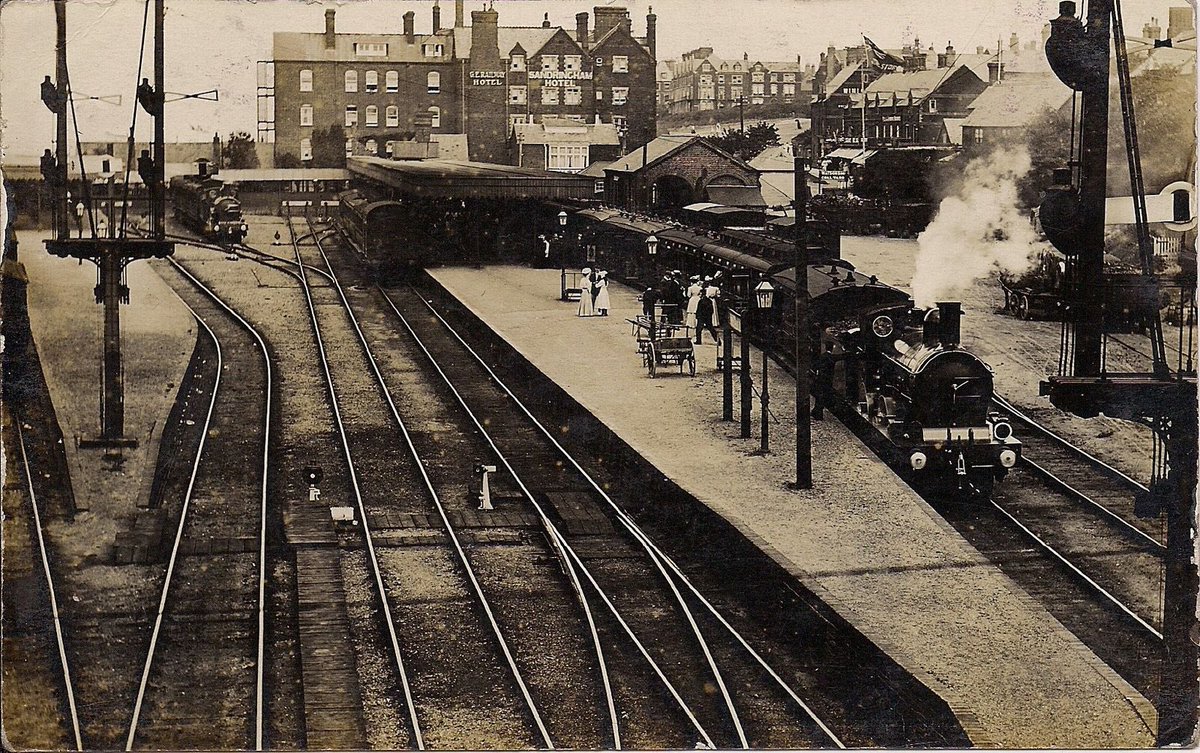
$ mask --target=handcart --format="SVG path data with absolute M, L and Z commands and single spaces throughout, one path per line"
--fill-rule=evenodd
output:
M 677 366 L 681 375 L 686 365 L 690 376 L 695 376 L 696 370 L 694 349 L 692 340 L 687 337 L 663 337 L 648 342 L 648 352 L 644 360 L 651 378 L 655 378 L 658 367 L 663 366 Z

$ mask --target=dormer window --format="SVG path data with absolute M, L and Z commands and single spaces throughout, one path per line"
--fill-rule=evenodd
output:
M 524 55 L 514 54 L 510 61 L 510 70 L 516 72 L 524 72 L 526 69 L 526 60 Z
M 354 46 L 355 55 L 359 56 L 382 57 L 386 57 L 388 53 L 388 47 L 387 43 L 355 43 Z
M 444 44 L 427 43 L 422 46 L 423 57 L 442 57 L 444 54 Z

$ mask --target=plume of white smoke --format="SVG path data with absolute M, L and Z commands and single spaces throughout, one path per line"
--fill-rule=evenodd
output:
M 1036 234 L 1029 220 L 1018 211 L 1018 182 L 1031 168 L 1030 154 L 1024 146 L 999 149 L 971 160 L 966 166 L 956 191 L 942 199 L 932 222 L 919 236 L 912 287 L 913 297 L 918 306 L 927 307 L 941 300 L 960 300 L 964 290 L 978 279 L 1002 271 L 1019 274 L 1031 266 L 1035 257 Z

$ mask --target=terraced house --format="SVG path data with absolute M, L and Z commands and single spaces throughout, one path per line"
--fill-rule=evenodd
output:
M 554 146 L 572 153 L 548 155 L 547 163 L 574 166 L 591 163 L 591 140 L 610 148 L 614 128 L 624 151 L 653 139 L 656 129 L 655 14 L 647 14 L 645 36 L 635 38 L 627 9 L 608 5 L 577 15 L 574 31 L 551 25 L 548 13 L 539 27 L 502 27 L 494 6 L 471 12 L 471 25 L 465 23 L 462 0 L 456 0 L 454 26 L 443 26 L 439 4 L 433 3 L 431 31 L 418 35 L 412 11 L 403 16 L 403 34 L 339 33 L 334 9 L 325 10 L 325 33 L 276 32 L 273 55 L 260 76 L 259 139 L 275 142 L 275 163 L 312 163 L 319 134 L 339 125 L 344 133 L 346 153 L 398 158 L 437 156 L 514 164 L 520 157 L 519 124 L 568 121 L 591 127 L 576 142 Z M 413 146 L 413 141 L 437 143 L 437 147 Z

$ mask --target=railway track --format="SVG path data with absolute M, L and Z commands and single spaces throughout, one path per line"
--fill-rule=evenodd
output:
M 67 719 L 70 725 L 71 737 L 75 750 L 80 751 L 84 750 L 75 692 L 66 645 L 65 635 L 53 573 L 33 474 L 26 447 L 20 416 L 13 416 L 13 423 L 16 433 L 16 438 L 32 516 L 32 531 L 37 544 L 38 558 L 45 583 L 62 682 L 62 689 Z
M 270 426 L 274 386 L 266 345 L 255 329 L 209 288 L 172 259 L 172 266 L 197 294 L 184 301 L 213 344 L 216 361 L 216 373 L 171 547 L 124 747 L 189 747 L 264 749 L 264 662 Z
M 590 671 L 608 683 L 576 704 L 607 707 L 606 740 L 580 741 L 584 746 L 619 746 L 627 742 L 642 747 L 717 745 L 728 747 L 834 744 L 841 742 L 665 556 L 524 408 L 508 407 L 515 397 L 496 382 L 483 361 L 413 291 L 402 291 L 400 302 L 362 279 L 348 287 L 347 307 L 370 313 L 384 302 L 405 329 L 431 377 L 440 381 L 444 399 L 427 401 L 426 405 L 458 405 L 465 417 L 437 416 L 437 422 L 466 421 L 455 435 L 474 445 L 453 451 L 497 463 L 509 492 L 505 515 L 531 515 L 550 546 L 541 556 L 555 556 L 580 602 L 578 622 L 598 626 L 581 645 L 607 646 L 595 651 L 599 664 Z M 363 348 L 370 350 L 370 340 L 387 345 L 389 354 L 398 349 L 387 320 L 364 312 Z M 457 481 L 451 463 L 431 464 L 430 474 L 444 488 L 463 487 L 461 456 Z M 674 736 L 655 739 L 639 726 L 653 723 L 636 715 L 649 708 L 658 709 L 659 733 Z M 552 730 L 579 727 L 578 713 L 546 723 Z M 775 695 L 768 701 L 756 700 L 751 714 L 732 686 L 750 695 Z M 534 670 L 529 684 L 544 691 L 544 677 Z M 661 719 L 674 719 L 675 729 L 662 729 Z M 409 436 L 415 446 L 429 440 L 419 436 Z M 723 675 L 731 670 L 736 681 L 727 683 Z M 659 687 L 648 694 L 647 680 Z M 522 655 L 536 655 L 536 644 Z M 665 654 L 654 645 L 672 647 Z

